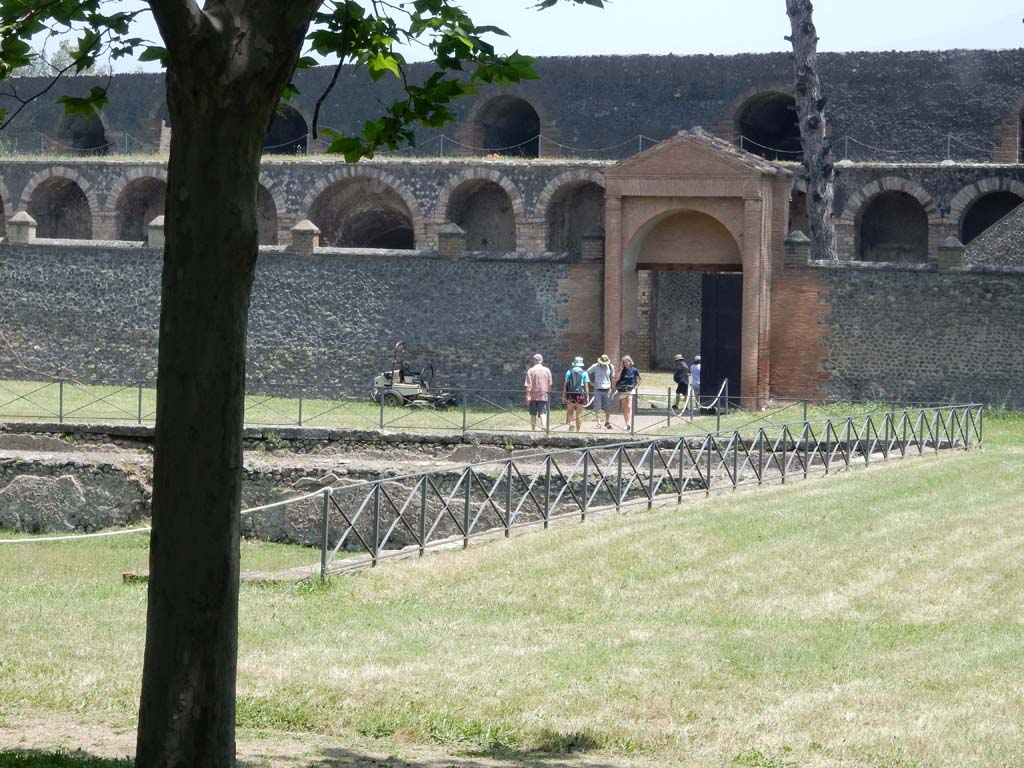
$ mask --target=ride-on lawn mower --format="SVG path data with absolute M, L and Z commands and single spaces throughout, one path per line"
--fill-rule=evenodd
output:
M 411 406 L 426 406 L 442 409 L 457 403 L 456 395 L 442 391 L 432 392 L 429 387 L 435 373 L 432 364 L 425 364 L 417 372 L 404 360 L 405 344 L 402 340 L 395 345 L 391 365 L 391 370 L 380 373 L 374 378 L 372 386 L 372 398 L 375 403 L 382 403 L 386 407 Z

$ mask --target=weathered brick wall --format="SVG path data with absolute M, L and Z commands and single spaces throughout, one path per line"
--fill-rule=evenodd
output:
M 772 349 L 772 395 L 786 397 L 915 400 L 975 400 L 1024 407 L 1024 337 L 1019 333 L 1024 321 L 1024 271 L 970 271 L 944 274 L 927 265 L 916 268 L 891 265 L 834 265 L 788 270 L 773 282 Z
M 554 368 L 565 365 L 573 354 L 598 354 L 601 332 L 599 296 L 603 278 L 600 265 L 572 263 L 568 257 L 490 260 L 471 254 L 462 260 L 442 259 L 429 252 L 380 252 L 373 254 L 326 249 L 309 258 L 279 248 L 261 250 L 251 306 L 249 341 L 249 379 L 255 389 L 302 388 L 308 395 L 367 395 L 373 375 L 387 366 L 396 340 L 407 341 L 410 362 L 432 361 L 440 377 L 453 384 L 514 390 L 517 399 L 529 355 L 541 351 Z M 0 379 L 34 379 L 42 374 L 116 382 L 148 380 L 154 377 L 157 346 L 160 258 L 156 251 L 122 245 L 49 242 L 25 246 L 0 245 L 0 345 Z

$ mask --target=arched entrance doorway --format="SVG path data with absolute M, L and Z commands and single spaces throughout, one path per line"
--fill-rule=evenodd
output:
M 742 254 L 736 239 L 725 225 L 708 213 L 684 209 L 665 212 L 654 217 L 637 232 L 627 249 L 627 263 L 635 266 L 639 326 L 637 335 L 638 357 L 645 358 L 650 369 L 671 369 L 674 355 L 682 354 L 691 362 L 697 353 L 702 356 L 703 396 L 714 396 L 727 380 L 730 398 L 742 395 L 741 374 L 743 288 Z
M 696 129 L 671 138 L 606 170 L 604 306 L 604 338 L 606 352 L 613 354 L 635 350 L 645 335 L 639 304 L 642 277 L 655 275 L 655 328 L 673 320 L 665 314 L 677 310 L 678 302 L 659 306 L 659 296 L 689 273 L 700 277 L 700 331 L 696 338 L 710 334 L 698 343 L 703 357 L 706 345 L 727 350 L 730 344 L 738 346 L 738 380 L 729 393 L 739 392 L 744 407 L 760 407 L 768 400 L 770 373 L 771 286 L 773 270 L 783 268 L 785 228 L 784 208 L 792 182 L 791 172 Z M 714 371 L 714 382 L 737 375 Z M 696 348 L 672 350 L 692 358 Z M 690 277 L 692 294 L 698 291 L 695 277 Z M 696 323 L 696 309 L 690 308 L 692 321 Z M 665 343 L 685 344 L 676 337 Z M 709 379 L 701 389 L 715 386 Z M 655 343 L 655 355 L 663 355 Z

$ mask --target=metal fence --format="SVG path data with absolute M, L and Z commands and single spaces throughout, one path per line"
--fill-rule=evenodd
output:
M 983 439 L 983 405 L 968 404 L 895 410 L 842 418 L 814 420 L 693 436 L 667 437 L 510 457 L 505 459 L 325 488 L 320 491 L 246 511 L 250 525 L 258 526 L 259 514 L 294 515 L 318 521 L 322 531 L 320 576 L 377 563 L 389 557 L 416 555 L 436 547 L 468 546 L 471 538 L 510 534 L 516 528 L 535 525 L 546 527 L 554 520 L 577 517 L 583 522 L 593 513 L 661 502 L 681 502 L 684 495 L 796 480 L 846 470 L 853 466 L 979 446 Z M 366 553 L 363 558 L 335 558 L 341 550 Z

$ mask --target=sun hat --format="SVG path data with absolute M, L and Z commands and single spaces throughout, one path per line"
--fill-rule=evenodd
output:
M 610 359 L 607 354 L 602 354 L 599 358 L 598 362 L 601 364 L 606 365 L 610 363 Z
M 700 362 L 701 361 L 701 357 L 699 354 L 694 357 L 694 361 L 696 362 Z
M 678 354 L 674 356 L 673 360 L 676 361 L 685 361 L 685 357 L 681 354 Z
M 533 354 L 532 361 L 535 363 L 539 364 L 543 362 L 543 358 L 541 354 Z
M 580 356 L 576 356 L 573 360 L 572 367 L 582 367 L 584 363 L 584 359 Z

